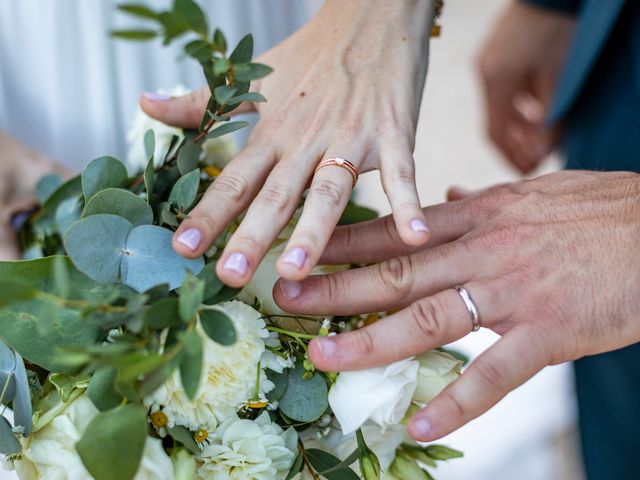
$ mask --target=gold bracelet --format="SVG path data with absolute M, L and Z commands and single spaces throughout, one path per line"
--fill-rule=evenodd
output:
M 431 31 L 431 37 L 440 37 L 442 28 L 438 21 L 442 13 L 444 5 L 444 0 L 435 0 L 434 9 L 434 20 Z

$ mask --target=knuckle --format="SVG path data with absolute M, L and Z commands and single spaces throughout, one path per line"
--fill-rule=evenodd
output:
M 311 192 L 326 202 L 332 207 L 338 207 L 342 204 L 345 194 L 337 183 L 328 179 L 322 179 L 315 184 L 312 188 Z
M 377 265 L 377 274 L 384 286 L 392 291 L 395 297 L 403 298 L 409 295 L 411 290 L 411 280 L 413 276 L 413 266 L 411 256 L 404 256 L 387 260 Z
M 490 388 L 502 390 L 506 386 L 508 385 L 507 379 L 501 368 L 489 361 L 477 361 L 476 364 L 475 369 L 482 382 Z
M 373 336 L 369 328 L 363 328 L 356 333 L 356 343 L 355 347 L 358 352 L 363 356 L 370 356 L 376 354 L 375 341 Z
M 269 244 L 254 236 L 244 234 L 240 234 L 233 238 L 233 243 L 237 246 L 242 246 L 242 249 L 247 251 L 249 253 L 255 254 L 263 251 L 268 248 Z
M 344 293 L 344 280 L 341 274 L 335 274 L 333 275 L 327 275 L 322 277 L 322 281 L 321 286 L 322 297 L 328 300 L 330 299 L 334 300 L 340 298 Z
M 249 192 L 249 183 L 246 178 L 241 175 L 235 174 L 229 174 L 227 175 L 222 175 L 217 178 L 213 184 L 214 190 L 219 194 L 225 197 L 232 202 L 239 202 L 245 199 Z
M 440 395 L 441 396 L 441 400 L 444 404 L 448 404 L 453 410 L 453 417 L 460 419 L 466 419 L 468 416 L 468 410 L 461 400 L 458 399 L 457 395 L 452 392 L 452 388 L 450 387 L 444 390 Z
M 260 193 L 258 199 L 258 203 L 266 207 L 270 210 L 282 211 L 287 209 L 291 204 L 291 196 L 285 189 L 278 187 L 265 187 Z
M 425 299 L 413 303 L 410 307 L 411 319 L 417 332 L 418 332 L 424 340 L 431 340 L 438 337 L 442 331 L 442 326 L 440 318 L 442 310 L 438 307 L 437 302 L 430 299 Z

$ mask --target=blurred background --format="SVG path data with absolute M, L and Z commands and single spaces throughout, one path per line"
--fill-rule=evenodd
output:
M 112 28 L 130 26 L 130 22 L 114 13 L 116 0 L 0 0 L 0 130 L 78 171 L 91 159 L 104 154 L 126 156 L 126 133 L 131 126 L 140 91 L 170 90 L 179 83 L 191 89 L 203 83 L 200 71 L 190 62 L 174 63 L 180 52 L 166 53 L 158 43 L 140 45 L 109 40 L 106 33 Z M 474 68 L 474 56 L 499 13 L 508 0 L 447 0 L 442 21 L 443 35 L 431 42 L 431 60 L 419 126 L 415 153 L 419 190 L 424 204 L 442 202 L 447 187 L 453 184 L 477 189 L 517 178 L 487 141 L 484 129 L 482 101 Z M 447 437 L 444 442 L 465 452 L 465 458 L 439 467 L 436 476 L 439 480 L 473 479 L 480 480 L 531 480 L 546 479 L 578 480 L 583 478 L 578 451 L 571 367 L 564 365 L 548 368 L 508 396 L 492 411 Z M 258 54 L 278 42 L 304 23 L 322 2 L 313 0 L 201 0 L 216 25 L 222 27 L 232 44 L 248 32 L 254 33 Z M 358 200 L 386 214 L 389 209 L 375 172 L 362 177 L 358 190 Z M 454 347 L 473 358 L 497 339 L 492 333 L 481 331 L 458 342 Z M 560 161 L 551 158 L 542 171 L 557 169 Z M 0 480 L 15 478 L 0 469 Z M 169 1 L 156 0 L 147 3 L 160 7 Z

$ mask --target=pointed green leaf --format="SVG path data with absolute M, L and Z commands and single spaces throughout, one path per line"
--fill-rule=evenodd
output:
M 196 199 L 200 181 L 200 171 L 197 169 L 183 176 L 176 182 L 171 191 L 168 201 L 174 204 L 179 208 L 183 210 L 188 210 Z
M 206 18 L 202 10 L 194 0 L 175 0 L 174 6 L 174 10 L 179 11 L 185 18 L 194 31 L 203 35 L 207 36 L 207 25 Z
M 299 451 L 285 480 L 291 480 L 297 476 L 297 474 L 301 472 L 304 466 L 304 455 L 303 451 Z
M 234 96 L 238 89 L 230 87 L 227 85 L 223 85 L 216 88 L 214 92 L 214 96 L 217 102 L 221 104 L 226 104 Z
M 226 134 L 231 133 L 245 127 L 249 125 L 249 123 L 244 121 L 234 121 L 221 124 L 212 130 L 207 136 L 208 139 L 214 139 Z
M 154 158 L 152 157 L 147 163 L 143 174 L 145 187 L 147 194 L 147 201 L 150 205 L 152 202 L 152 196 L 154 192 L 154 177 L 155 171 Z
M 227 346 L 232 345 L 236 342 L 237 336 L 235 328 L 232 320 L 224 311 L 214 308 L 206 308 L 199 311 L 200 323 L 205 333 L 215 342 Z
M 267 100 L 263 95 L 257 92 L 247 92 L 247 93 L 240 95 L 234 97 L 226 102 L 227 105 L 235 105 L 245 101 L 256 102 L 266 102 Z
M 143 29 L 136 30 L 114 30 L 110 33 L 112 37 L 124 39 L 129 40 L 147 40 L 152 39 L 158 36 L 157 32 L 153 30 Z
M 177 441 L 190 451 L 195 454 L 199 454 L 203 451 L 197 444 L 194 439 L 192 434 L 186 427 L 180 426 L 176 426 L 168 429 L 168 433 Z
M 235 80 L 242 82 L 247 82 L 261 78 L 266 76 L 273 72 L 272 68 L 266 65 L 258 63 L 250 63 L 244 64 L 234 65 Z
M 212 50 L 210 45 L 208 42 L 201 40 L 194 40 L 185 45 L 184 49 L 186 54 L 192 57 L 202 63 L 206 62 L 211 60 L 212 56 Z
M 15 377 L 16 391 L 12 405 L 14 413 L 14 422 L 15 426 L 24 428 L 24 436 L 30 436 L 32 425 L 32 415 L 33 415 L 29 383 L 24 362 L 21 356 L 16 352 L 16 364 Z
M 108 156 L 104 156 L 94 160 L 86 167 L 82 173 L 82 189 L 86 200 L 88 200 L 101 190 L 108 188 L 119 188 L 125 186 L 128 178 L 126 168 L 124 164 L 115 158 Z
M 162 329 L 181 324 L 180 314 L 178 308 L 178 299 L 175 297 L 169 297 L 160 300 L 147 307 L 143 315 L 143 322 L 148 328 L 155 329 Z
M 305 451 L 309 462 L 315 470 L 320 472 L 331 469 L 340 463 L 340 459 L 329 453 L 318 449 L 306 449 Z M 346 468 L 341 470 L 323 475 L 329 480 L 359 480 L 359 476 L 354 471 L 349 468 Z
M 84 210 L 83 217 L 87 217 L 98 214 L 113 214 L 125 218 L 135 226 L 149 224 L 153 224 L 153 211 L 147 202 L 138 196 L 131 192 L 123 189 L 113 188 L 107 188 L 94 195 L 87 203 Z
M 155 135 L 153 130 L 149 129 L 145 134 L 144 139 L 144 143 L 147 160 L 151 160 L 153 158 L 155 150 Z
M 15 395 L 15 379 L 16 359 L 15 352 L 8 347 L 5 343 L 0 340 L 0 404 L 9 404 L 13 399 Z M 4 390 L 4 395 L 1 394 Z
M 185 323 L 190 322 L 195 317 L 196 313 L 203 301 L 204 297 L 204 281 L 188 273 L 182 285 L 178 290 L 179 298 L 179 312 L 180 316 Z
M 118 10 L 128 13 L 132 15 L 144 18 L 155 20 L 159 19 L 159 14 L 142 4 L 128 3 L 118 5 Z
M 233 51 L 229 58 L 232 64 L 239 63 L 247 63 L 251 61 L 253 55 L 253 51 L 254 45 L 252 34 L 248 34 L 244 37 L 243 37 Z
M 215 46 L 217 51 L 224 54 L 226 52 L 227 48 L 227 42 L 226 38 L 223 33 L 220 29 L 216 29 L 214 32 L 213 37 L 213 42 Z
M 110 367 L 104 367 L 99 369 L 92 375 L 91 380 L 86 393 L 95 406 L 101 411 L 107 411 L 117 407 L 122 403 L 123 398 L 116 390 L 117 369 Z
M 182 336 L 181 340 L 184 346 L 180 367 L 181 381 L 185 393 L 190 400 L 194 399 L 197 393 L 202 375 L 203 363 L 203 351 L 204 351 L 202 338 L 195 332 L 191 332 Z
M 210 300 L 223 289 L 224 285 L 219 279 L 215 271 L 216 266 L 215 262 L 207 263 L 198 276 L 204 283 L 203 303 L 208 303 L 208 300 Z
M 147 428 L 146 409 L 136 405 L 130 404 L 119 408 L 98 414 L 89 424 L 81 439 L 76 445 L 76 449 L 89 473 L 97 480 L 132 480 L 138 470 L 141 460 L 147 435 Z

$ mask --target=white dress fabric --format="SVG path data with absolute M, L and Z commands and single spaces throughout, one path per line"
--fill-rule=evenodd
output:
M 180 41 L 168 48 L 163 47 L 160 40 L 149 42 L 134 42 L 114 39 L 109 36 L 110 29 L 140 26 L 144 22 L 116 11 L 117 0 L 0 0 L 0 130 L 28 145 L 51 156 L 72 170 L 78 170 L 95 157 L 108 154 L 124 158 L 126 151 L 126 132 L 130 125 L 141 91 L 168 90 L 179 84 L 194 89 L 205 82 L 199 65 L 191 59 L 183 58 Z M 221 28 L 232 46 L 249 31 L 254 35 L 256 55 L 276 44 L 305 23 L 313 9 L 312 2 L 297 0 L 198 0 L 209 15 L 210 23 Z M 147 4 L 157 9 L 170 6 L 170 0 L 146 0 Z

